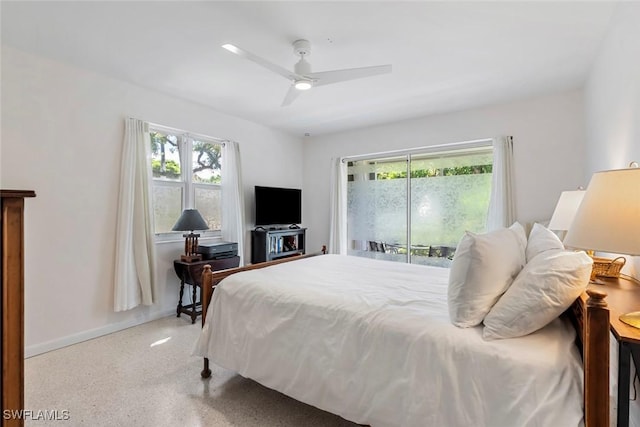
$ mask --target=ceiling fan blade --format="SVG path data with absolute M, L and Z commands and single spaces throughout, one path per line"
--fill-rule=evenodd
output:
M 272 63 L 258 56 L 236 46 L 231 44 L 226 44 L 221 47 L 233 53 L 256 63 L 286 78 L 290 80 L 295 80 L 303 77 L 278 65 Z
M 393 70 L 391 64 L 385 65 L 365 67 L 330 71 L 311 73 L 304 76 L 316 80 L 313 86 L 318 86 L 367 77 L 389 73 Z
M 289 105 L 300 95 L 301 91 L 297 89 L 296 89 L 294 85 L 291 85 L 281 105 L 281 107 L 287 106 Z

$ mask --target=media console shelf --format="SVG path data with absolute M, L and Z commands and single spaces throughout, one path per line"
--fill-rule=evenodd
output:
M 267 230 L 257 229 L 252 231 L 252 250 L 251 261 L 253 264 L 301 254 L 305 254 L 305 228 L 297 229 L 281 229 Z

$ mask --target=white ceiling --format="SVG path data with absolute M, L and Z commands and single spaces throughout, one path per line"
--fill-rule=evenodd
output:
M 1 2 L 2 43 L 95 71 L 148 88 L 204 104 L 212 108 L 297 135 L 316 135 L 437 113 L 459 110 L 579 87 L 583 85 L 615 7 L 614 2 L 364 2 L 279 2 L 198 2 L 184 1 L 162 2 Z M 280 105 L 290 83 L 285 79 L 220 47 L 229 42 L 291 70 L 296 60 L 290 44 L 301 37 L 312 43 L 311 63 L 314 71 L 392 64 L 393 73 L 314 88 L 286 108 Z

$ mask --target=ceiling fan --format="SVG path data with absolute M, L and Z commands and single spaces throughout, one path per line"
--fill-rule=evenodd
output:
M 300 57 L 299 61 L 295 64 L 293 72 L 251 53 L 232 44 L 226 44 L 222 46 L 226 50 L 252 61 L 290 80 L 292 84 L 289 89 L 282 103 L 282 106 L 290 105 L 300 94 L 303 91 L 319 86 L 388 73 L 392 71 L 392 65 L 385 65 L 317 72 L 311 72 L 311 65 L 306 61 L 305 57 L 310 55 L 311 50 L 311 46 L 309 41 L 303 39 L 293 42 L 293 48 L 295 55 Z

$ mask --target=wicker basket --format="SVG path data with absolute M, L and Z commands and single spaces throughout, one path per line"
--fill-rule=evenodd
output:
M 602 277 L 613 278 L 617 278 L 620 276 L 620 272 L 626 261 L 625 257 L 618 257 L 614 259 L 605 258 L 599 257 L 592 257 L 593 261 L 592 271 L 591 276 L 593 278 L 597 276 Z

